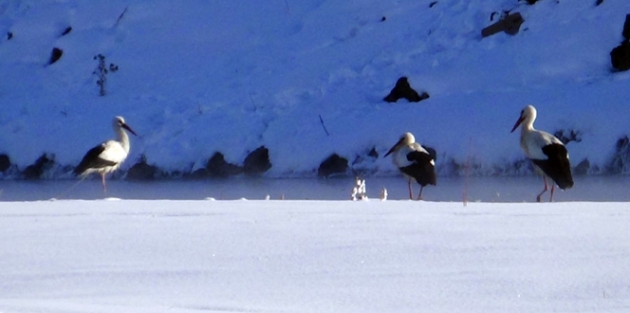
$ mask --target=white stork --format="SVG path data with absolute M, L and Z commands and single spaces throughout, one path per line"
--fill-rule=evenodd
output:
M 125 129 L 135 135 L 137 134 L 125 123 L 124 117 L 117 116 L 113 119 L 112 126 L 114 131 L 117 135 L 117 140 L 109 140 L 89 150 L 83 158 L 79 165 L 73 170 L 76 175 L 86 176 L 92 173 L 98 173 L 101 175 L 104 193 L 106 189 L 105 175 L 118 169 L 129 153 L 130 147 L 129 137 L 124 130 Z
M 550 197 L 550 202 L 552 201 L 556 183 L 561 190 L 571 188 L 574 184 L 571 172 L 568 151 L 562 142 L 554 136 L 544 131 L 537 130 L 532 126 L 537 115 L 537 111 L 532 105 L 528 105 L 522 110 L 519 118 L 513 127 L 512 132 L 521 125 L 521 130 L 520 145 L 527 157 L 532 161 L 537 172 L 543 176 L 544 188 L 537 197 L 537 202 L 541 202 L 541 196 L 548 190 L 547 177 L 553 180 Z
M 417 200 L 422 200 L 422 192 L 424 187 L 429 184 L 436 185 L 435 159 L 435 155 L 431 155 L 428 151 L 415 141 L 415 137 L 410 132 L 406 132 L 392 148 L 383 156 L 386 157 L 393 152 L 393 162 L 408 180 L 409 196 L 413 200 L 413 193 L 411 185 L 412 178 L 421 186 Z

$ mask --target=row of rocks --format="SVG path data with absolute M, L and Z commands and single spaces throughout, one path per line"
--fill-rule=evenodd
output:
M 243 166 L 227 162 L 222 153 L 216 152 L 207 162 L 205 167 L 191 172 L 167 172 L 154 165 L 148 163 L 144 156 L 126 171 L 126 179 L 142 181 L 158 179 L 180 178 L 189 179 L 218 179 L 241 175 L 255 177 L 267 171 L 272 166 L 268 158 L 268 149 L 261 147 L 250 154 Z M 73 166 L 57 166 L 53 155 L 43 154 L 32 164 L 20 171 L 16 165 L 12 164 L 7 154 L 0 154 L 0 177 L 13 177 L 28 180 L 35 180 L 67 175 L 73 171 Z M 630 139 L 625 136 L 616 142 L 613 155 L 610 161 L 602 167 L 591 164 L 588 159 L 583 159 L 572 168 L 575 175 L 602 174 L 610 174 L 621 175 L 630 174 Z M 363 176 L 371 173 L 361 168 L 361 161 L 365 159 L 375 160 L 378 156 L 374 156 L 372 150 L 369 154 L 358 156 L 352 163 L 352 167 L 347 159 L 335 153 L 322 161 L 317 169 L 317 176 L 325 178 L 339 176 Z M 534 172 L 530 162 L 525 157 L 515 161 L 496 165 L 489 171 L 481 171 L 482 175 L 521 175 Z M 470 171 L 478 173 L 481 169 L 481 164 L 474 163 L 466 164 L 460 164 L 451 158 L 442 162 L 440 173 L 449 176 L 456 176 L 469 175 Z
M 240 175 L 255 176 L 263 174 L 272 167 L 269 157 L 269 151 L 265 146 L 261 146 L 247 155 L 242 165 L 233 164 L 226 161 L 224 155 L 220 152 L 216 152 L 207 162 L 205 167 L 189 173 L 167 173 L 156 166 L 148 163 L 146 156 L 142 155 L 138 161 L 128 169 L 126 178 L 130 180 L 149 180 L 174 176 L 192 179 L 215 178 L 225 178 Z M 6 154 L 0 154 L 0 174 L 12 174 L 23 179 L 35 180 L 43 178 L 44 174 L 56 166 L 54 154 L 48 154 L 44 153 L 32 164 L 20 171 L 16 165 L 11 163 L 10 157 Z M 319 165 L 317 173 L 321 177 L 329 177 L 335 175 L 349 174 L 349 165 L 347 159 L 336 154 L 332 154 Z M 70 173 L 74 167 L 68 166 L 62 168 L 63 173 Z

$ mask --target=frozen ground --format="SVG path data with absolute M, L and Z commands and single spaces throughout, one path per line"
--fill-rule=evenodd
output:
M 333 312 L 522 313 L 526 312 L 597 313 L 625 313 L 630 311 L 630 234 L 627 230 L 630 214 L 626 203 L 571 202 L 547 204 L 515 203 L 451 203 L 398 201 L 203 201 L 111 200 L 12 202 L 0 202 L 0 311 L 13 313 L 136 312 L 301 312 L 316 313 Z

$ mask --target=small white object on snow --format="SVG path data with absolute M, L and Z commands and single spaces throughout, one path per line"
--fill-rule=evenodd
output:
M 351 195 L 351 199 L 354 201 L 359 200 L 367 200 L 368 198 L 366 192 L 366 185 L 365 180 L 360 178 L 356 178 L 355 182 L 355 186 L 353 187 Z

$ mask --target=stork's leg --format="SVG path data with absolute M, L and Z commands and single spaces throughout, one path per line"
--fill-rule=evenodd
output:
M 105 173 L 101 173 L 102 181 L 103 188 L 103 192 L 106 193 L 107 191 L 105 177 Z
M 543 176 L 544 185 L 544 189 L 539 193 L 536 199 L 537 199 L 537 202 L 541 202 L 541 196 L 548 190 L 547 179 L 546 181 L 546 176 Z
M 413 193 L 411 185 L 411 178 L 409 178 L 408 182 L 409 196 L 411 200 L 415 199 L 413 197 Z
M 421 185 L 419 192 L 419 194 L 417 200 L 422 200 L 422 193 L 424 186 Z
M 555 183 L 553 183 L 551 189 L 550 194 L 550 198 L 549 202 L 552 202 L 553 201 L 553 197 L 555 188 Z

